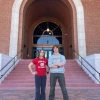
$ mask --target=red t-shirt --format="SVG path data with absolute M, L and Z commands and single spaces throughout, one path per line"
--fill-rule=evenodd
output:
M 37 68 L 35 70 L 37 71 L 37 75 L 42 76 L 46 75 L 46 67 L 48 64 L 48 60 L 46 58 L 40 59 L 41 58 L 36 58 L 32 60 L 33 64 L 35 64 L 35 68 Z

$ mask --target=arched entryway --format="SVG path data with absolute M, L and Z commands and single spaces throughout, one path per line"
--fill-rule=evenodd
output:
M 63 54 L 64 54 L 62 40 L 62 32 L 59 25 L 58 25 L 53 22 L 45 21 L 47 22 L 43 22 L 36 26 L 36 27 L 33 33 L 33 39 L 32 54 L 32 58 L 33 58 L 37 57 L 39 50 L 43 49 L 45 52 L 45 57 L 48 58 L 52 55 L 53 52 L 52 51 L 53 44 L 54 46 L 55 44 L 59 46 L 60 48 L 60 53 Z
M 82 5 L 81 0 L 58 0 L 60 1 L 56 0 L 28 0 L 30 1 L 24 0 L 26 1 L 21 0 L 15 0 L 13 7 L 12 14 L 12 19 L 11 32 L 10 45 L 9 54 L 10 56 L 14 56 L 17 52 L 18 50 L 23 49 L 23 45 L 25 45 L 27 47 L 29 58 L 31 58 L 32 52 L 32 38 L 31 40 L 33 30 L 36 25 L 43 21 L 47 21 L 48 18 L 50 22 L 51 21 L 53 20 L 59 24 L 62 30 L 63 37 L 64 37 L 66 41 L 64 41 L 64 48 L 65 54 L 67 58 L 71 58 L 71 53 L 69 47 L 71 44 L 73 48 L 73 49 L 77 50 L 82 56 L 85 56 L 86 54 L 85 36 L 84 21 L 84 13 Z M 20 18 L 19 20 L 19 16 L 20 14 Z M 19 31 L 19 36 L 18 34 Z M 23 1 L 23 3 L 21 2 Z M 17 2 L 17 6 L 16 4 Z

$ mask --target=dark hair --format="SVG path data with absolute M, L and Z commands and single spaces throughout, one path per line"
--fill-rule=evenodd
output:
M 54 51 L 55 46 L 57 48 L 58 48 L 59 53 L 60 51 L 60 47 L 58 45 L 54 45 L 52 48 L 53 53 Z
M 43 51 L 44 52 L 44 56 L 43 56 L 45 59 L 45 51 L 42 49 L 43 50 L 39 50 L 38 55 L 38 59 L 40 56 L 41 51 Z

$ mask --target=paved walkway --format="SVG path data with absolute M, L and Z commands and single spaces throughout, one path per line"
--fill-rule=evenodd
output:
M 29 90 L 0 90 L 0 100 L 36 100 L 34 99 L 35 95 L 35 90 L 31 90 L 33 89 Z M 68 89 L 69 100 L 100 100 L 100 90 L 98 89 Z M 55 100 L 63 100 L 62 94 L 60 89 L 56 89 L 56 93 Z M 47 99 L 45 100 L 48 100 L 49 90 L 48 88 L 46 91 L 46 97 Z

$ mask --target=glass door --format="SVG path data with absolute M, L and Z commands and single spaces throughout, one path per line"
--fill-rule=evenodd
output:
M 45 50 L 45 57 L 48 58 L 52 55 L 52 50 Z
M 52 51 L 48 51 L 48 58 L 52 55 Z
M 45 52 L 45 56 L 47 59 L 53 54 L 52 50 L 53 49 L 48 47 L 48 48 L 43 47 L 45 48 L 43 48 L 33 47 L 32 52 L 32 59 L 38 57 L 38 52 L 43 49 Z M 63 48 L 60 48 L 60 53 L 63 54 L 64 54 L 64 52 Z
M 39 57 L 38 56 L 39 51 L 43 49 L 45 52 L 45 57 L 48 59 L 52 54 L 52 48 L 37 48 L 33 47 L 32 52 L 32 59 L 37 58 L 35 57 Z

